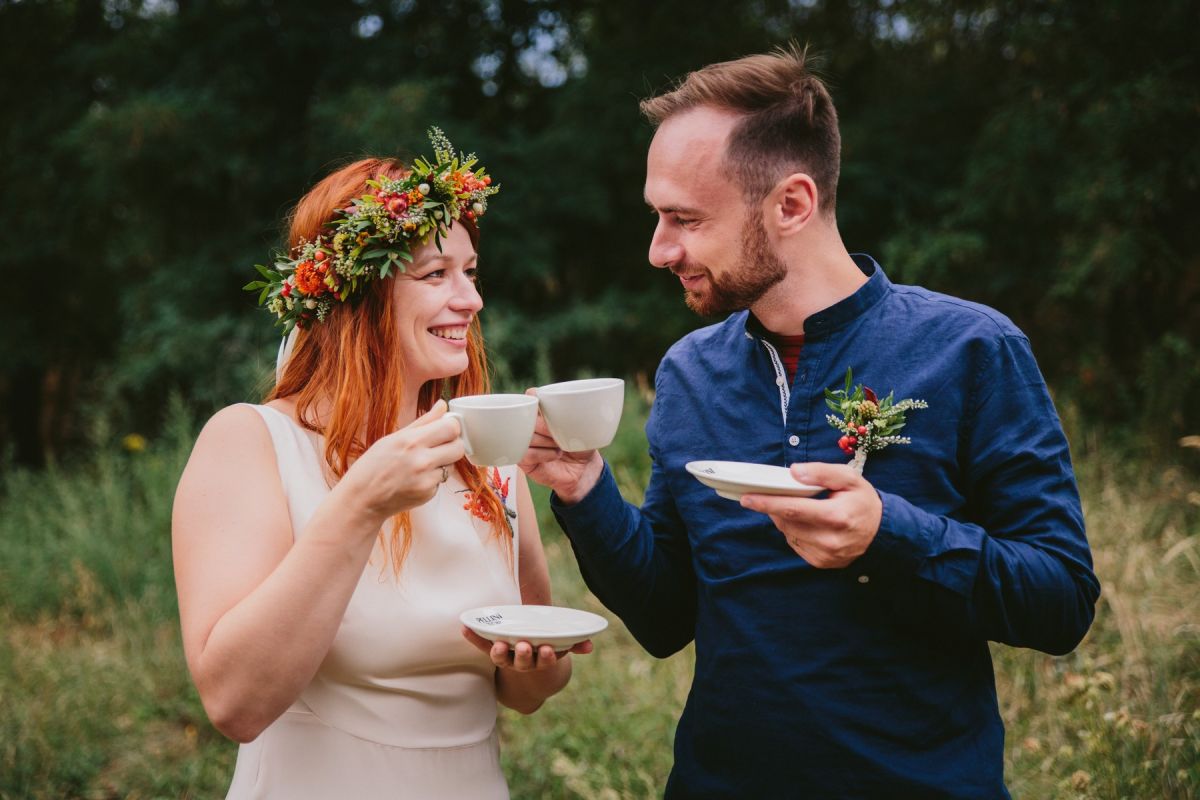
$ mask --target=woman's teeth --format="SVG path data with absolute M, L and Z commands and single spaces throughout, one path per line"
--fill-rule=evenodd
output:
M 443 328 L 430 328 L 429 332 L 440 338 L 454 340 L 461 340 L 465 338 L 467 329 L 466 327 L 445 327 Z

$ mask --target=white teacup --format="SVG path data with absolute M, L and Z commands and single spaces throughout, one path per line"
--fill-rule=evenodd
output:
M 518 463 L 527 451 L 532 438 L 538 410 L 537 398 L 520 394 L 486 394 L 453 398 L 448 402 L 449 410 L 446 416 L 456 418 L 460 425 L 460 437 L 465 447 L 468 460 L 477 466 L 506 466 Z
M 539 387 L 536 391 L 541 412 L 556 443 L 563 451 L 574 452 L 598 449 L 612 443 L 622 414 L 624 394 L 624 381 L 616 378 L 597 378 L 568 381 Z

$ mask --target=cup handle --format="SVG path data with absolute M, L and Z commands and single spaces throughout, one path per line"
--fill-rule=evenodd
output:
M 443 417 L 457 419 L 460 429 L 459 437 L 463 443 L 466 455 L 470 456 L 475 454 L 466 431 L 465 421 L 461 413 L 449 411 Z

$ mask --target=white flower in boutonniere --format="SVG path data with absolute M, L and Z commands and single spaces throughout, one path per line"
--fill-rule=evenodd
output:
M 881 401 L 871 389 L 860 384 L 852 386 L 852 370 L 847 368 L 844 389 L 825 390 L 826 404 L 841 417 L 829 413 L 826 418 L 831 426 L 843 433 L 837 444 L 846 454 L 853 456 L 850 465 L 861 475 L 868 454 L 894 444 L 910 444 L 912 439 L 897 434 L 906 424 L 905 415 L 908 410 L 929 408 L 925 400 L 909 399 L 894 401 L 892 391 Z

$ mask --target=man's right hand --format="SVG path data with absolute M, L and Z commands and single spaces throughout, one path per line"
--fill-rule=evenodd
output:
M 598 481 L 604 467 L 604 461 L 597 450 L 570 452 L 561 450 L 551 436 L 545 421 L 539 412 L 530 446 L 519 465 L 529 478 L 555 492 L 561 501 L 569 505 L 577 502 L 589 493 Z M 531 389 L 526 394 L 536 395 L 535 390 Z

